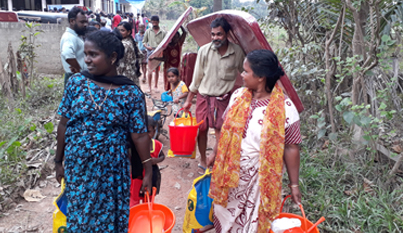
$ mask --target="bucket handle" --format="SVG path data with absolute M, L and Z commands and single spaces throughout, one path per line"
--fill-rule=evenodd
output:
M 147 190 L 145 194 L 145 199 L 147 200 L 148 206 L 149 217 L 150 225 L 150 232 L 153 232 L 152 225 L 152 206 L 150 202 L 150 198 L 149 193 Z
M 174 119 L 174 126 L 176 126 L 176 120 L 180 111 L 184 110 L 184 108 L 182 108 L 178 110 L 176 115 Z M 189 111 L 185 111 L 188 113 L 189 113 L 191 120 L 191 124 L 193 127 L 194 124 L 192 118 L 193 118 L 191 112 Z
M 299 204 L 299 207 L 301 211 L 304 221 L 304 225 L 307 226 L 307 221 L 306 217 L 302 204 Z M 290 195 L 289 195 L 285 197 L 281 205 L 280 209 L 280 213 L 284 212 L 283 211 L 283 208 L 286 200 L 292 196 Z

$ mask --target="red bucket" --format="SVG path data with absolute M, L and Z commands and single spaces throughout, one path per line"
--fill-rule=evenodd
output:
M 291 197 L 291 195 L 287 195 L 284 199 L 281 206 L 279 216 L 275 219 L 284 218 L 282 217 L 292 218 L 296 218 L 300 220 L 301 222 L 301 227 L 299 228 L 295 228 L 289 229 L 284 231 L 284 233 L 312 233 L 319 233 L 319 231 L 317 227 L 317 225 L 326 220 L 322 216 L 315 224 L 311 222 L 305 217 L 305 213 L 303 208 L 302 205 L 299 205 L 300 208 L 302 213 L 302 216 L 297 215 L 295 214 L 287 213 L 283 213 L 283 207 L 285 203 L 286 200 Z M 273 233 L 272 229 L 271 231 L 270 229 L 269 233 Z
M 175 117 L 174 122 L 174 126 L 169 125 L 170 137 L 170 142 L 171 148 L 170 148 L 175 155 L 188 155 L 192 154 L 195 148 L 198 130 L 199 125 L 194 125 L 193 119 L 189 121 L 191 125 L 179 126 L 176 125 L 176 121 L 178 114 L 184 108 L 180 109 Z M 192 119 L 192 116 L 190 112 L 189 112 L 191 119 Z

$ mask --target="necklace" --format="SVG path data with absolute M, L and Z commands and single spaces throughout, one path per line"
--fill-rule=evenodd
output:
M 87 81 L 88 90 L 91 98 L 93 102 L 96 106 L 96 109 L 101 110 L 101 107 L 104 103 L 111 90 L 112 84 L 111 82 L 111 84 L 107 94 L 106 95 L 104 99 L 100 105 L 97 104 L 94 99 L 91 93 L 90 87 L 89 85 L 89 81 Z

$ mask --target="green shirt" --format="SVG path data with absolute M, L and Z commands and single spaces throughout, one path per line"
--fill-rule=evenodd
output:
M 152 28 L 150 28 L 146 30 L 143 40 L 143 44 L 147 44 L 154 49 L 161 43 L 164 38 L 166 34 L 166 32 L 161 29 L 161 28 L 156 34 Z

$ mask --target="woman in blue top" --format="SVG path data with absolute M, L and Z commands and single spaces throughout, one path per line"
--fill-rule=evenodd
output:
M 122 37 L 118 32 L 97 31 L 87 36 L 84 47 L 85 61 L 89 70 L 73 75 L 68 82 L 58 112 L 62 117 L 58 126 L 58 143 L 55 161 L 56 165 L 56 178 L 59 183 L 64 176 L 66 185 L 66 193 L 68 201 L 67 214 L 67 231 L 72 232 L 114 232 L 118 233 L 127 232 L 129 213 L 130 189 L 130 177 L 128 153 L 128 145 L 132 145 L 133 156 L 138 156 L 137 161 L 144 166 L 145 172 L 142 190 L 151 190 L 152 167 L 149 146 L 150 141 L 147 132 L 147 116 L 144 95 L 138 86 L 126 77 L 117 75 L 116 69 L 119 61 L 124 55 L 124 48 L 121 41 Z M 64 158 L 64 167 L 62 163 Z

